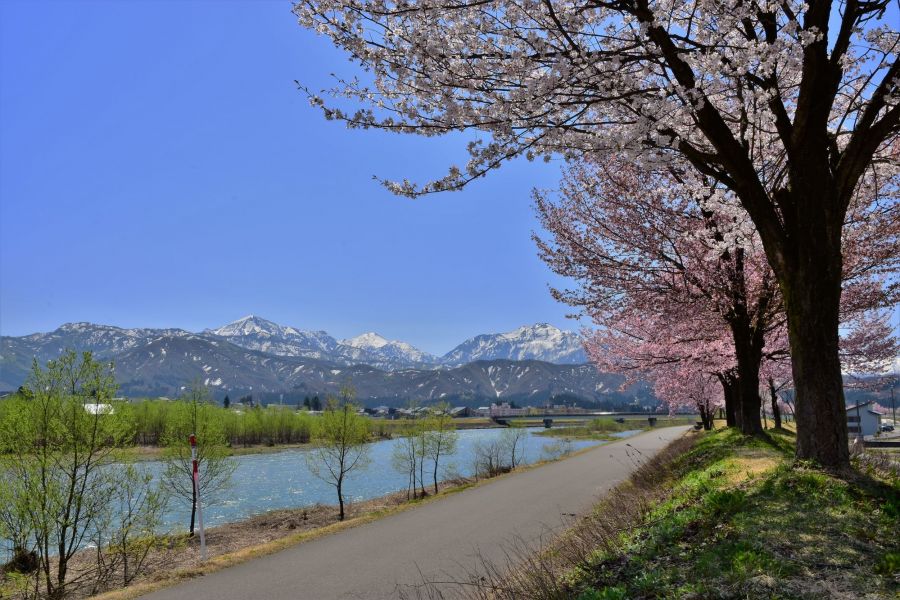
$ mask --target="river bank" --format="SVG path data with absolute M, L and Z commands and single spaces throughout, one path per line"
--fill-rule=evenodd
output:
M 307 459 L 311 446 L 303 445 L 287 449 L 246 454 L 232 458 L 235 469 L 228 488 L 205 501 L 204 510 L 207 525 L 211 527 L 237 521 L 273 510 L 332 503 L 336 501 L 334 487 L 311 472 Z M 345 482 L 344 493 L 347 501 L 362 502 L 381 497 L 407 487 L 408 476 L 394 467 L 392 457 L 400 438 L 372 441 L 368 448 L 370 462 L 366 468 L 350 474 Z M 441 458 L 438 479 L 466 478 L 473 475 L 478 449 L 502 440 L 507 428 L 460 430 L 455 451 Z M 597 440 L 562 440 L 537 436 L 537 430 L 527 429 L 518 441 L 517 461 L 528 463 L 539 461 L 597 444 Z M 163 519 L 161 531 L 186 530 L 190 520 L 190 500 L 180 497 L 173 500 Z M 166 464 L 151 456 L 136 466 L 157 478 L 166 470 Z M 425 471 L 432 473 L 432 464 L 427 464 Z
M 372 499 L 347 503 L 345 521 L 339 521 L 337 507 L 329 504 L 320 504 L 299 508 L 273 510 L 207 529 L 206 534 L 208 558 L 205 562 L 200 559 L 199 536 L 190 537 L 184 533 L 165 535 L 147 556 L 144 572 L 130 586 L 113 588 L 98 595 L 82 594 L 104 600 L 126 600 L 181 581 L 238 564 L 250 559 L 267 555 L 289 547 L 380 519 L 393 514 L 507 477 L 522 473 L 542 465 L 578 455 L 595 448 L 598 444 L 589 444 L 580 449 L 530 463 L 494 477 L 460 477 L 439 482 L 439 491 L 435 495 L 430 485 L 423 497 L 409 499 L 406 491 L 397 491 Z M 74 568 L 88 569 L 93 563 L 93 550 L 87 549 L 73 563 Z
M 422 501 L 407 502 L 406 489 L 408 483 L 406 475 L 397 471 L 392 464 L 393 447 L 401 440 L 383 439 L 370 444 L 369 453 L 372 460 L 368 468 L 352 474 L 345 482 L 345 497 L 349 510 L 349 520 L 338 524 L 334 487 L 311 473 L 307 458 L 309 445 L 234 457 L 235 470 L 229 487 L 217 496 L 204 498 L 204 511 L 211 557 L 238 554 L 225 560 L 230 561 L 250 552 L 252 556 L 263 550 L 256 547 L 274 544 L 276 549 L 314 535 L 373 519 Z M 147 554 L 148 577 L 167 576 L 174 571 L 192 574 L 199 564 L 195 539 L 184 534 L 190 520 L 190 503 L 181 497 L 172 497 L 159 525 L 156 538 L 143 538 L 154 541 Z M 472 485 L 478 449 L 501 441 L 507 429 L 461 431 L 455 452 L 445 456 L 440 471 L 442 493 Z M 595 441 L 561 442 L 538 437 L 530 429 L 517 441 L 520 465 L 546 462 L 598 445 Z M 99 578 L 87 570 L 105 561 L 98 561 L 96 550 L 88 546 L 77 560 L 82 566 L 68 566 L 76 574 L 78 597 L 103 589 L 109 579 L 122 581 L 118 575 L 105 574 Z M 152 455 L 146 455 L 136 466 L 149 476 L 158 479 L 167 466 Z M 15 581 L 7 580 L 1 586 L 7 588 L 2 597 L 18 597 L 9 591 L 17 586 Z M 430 482 L 427 487 L 430 495 L 434 490 Z M 105 581 L 98 589 L 95 580 Z
M 199 535 L 191 537 L 184 533 L 165 536 L 148 555 L 144 572 L 129 586 L 114 588 L 89 597 L 101 600 L 127 600 L 180 581 L 212 572 L 301 543 L 364 524 L 471 487 L 477 484 L 473 477 L 440 482 L 437 496 L 431 489 L 425 497 L 409 500 L 405 491 L 396 492 L 364 502 L 350 502 L 345 506 L 346 516 L 343 521 L 339 520 L 337 506 L 320 504 L 302 508 L 275 510 L 211 528 L 205 531 L 208 557 L 206 561 L 200 560 Z M 74 568 L 89 568 L 93 561 L 92 551 L 88 550 L 83 553 L 83 560 L 74 562 Z
M 241 443 L 232 441 L 229 447 L 229 456 L 235 457 L 276 453 L 287 450 L 307 449 L 314 446 L 314 440 L 310 437 L 299 442 L 286 442 L 265 441 Z M 553 417 L 552 427 L 547 435 L 559 437 L 555 431 L 564 428 L 570 433 L 567 437 L 575 439 L 596 439 L 604 442 L 603 436 L 597 437 L 579 434 L 578 429 L 595 419 L 611 420 L 618 415 L 562 415 Z M 138 442 L 134 446 L 120 450 L 118 453 L 122 461 L 136 461 L 159 460 L 165 453 L 165 448 L 154 443 L 143 443 Z M 371 419 L 369 423 L 373 442 L 395 438 L 410 421 L 403 419 Z M 496 429 L 503 427 L 489 417 L 463 417 L 453 419 L 452 424 L 457 431 Z M 544 417 L 519 416 L 506 419 L 510 425 L 535 429 L 545 429 Z M 647 415 L 630 414 L 622 416 L 626 426 L 614 431 L 649 428 Z M 691 421 L 693 416 L 680 416 L 673 419 L 665 415 L 657 415 L 658 426 Z M 308 418 L 305 413 L 295 413 L 295 411 L 283 411 L 292 414 L 299 414 L 301 418 Z M 154 438 L 159 436 L 138 436 L 138 441 L 148 437 Z
M 535 434 L 544 437 L 551 437 L 574 440 L 610 441 L 619 438 L 621 434 L 637 431 L 644 431 L 656 428 L 685 425 L 692 425 L 696 422 L 696 418 L 692 416 L 659 416 L 653 426 L 645 419 L 625 419 L 618 421 L 611 417 L 602 417 L 587 421 L 581 420 L 574 424 L 568 424 L 546 429 Z

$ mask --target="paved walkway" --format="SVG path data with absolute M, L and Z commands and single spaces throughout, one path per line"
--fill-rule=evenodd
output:
M 380 599 L 397 597 L 399 586 L 420 584 L 423 576 L 429 579 L 461 578 L 477 564 L 477 552 L 495 562 L 504 560 L 504 549 L 513 537 L 535 542 L 543 533 L 561 527 L 565 515 L 586 511 L 600 495 L 628 476 L 642 458 L 651 455 L 688 430 L 682 426 L 649 431 L 628 439 L 608 444 L 569 458 L 498 479 L 491 482 L 361 526 L 330 535 L 145 596 L 145 600 Z

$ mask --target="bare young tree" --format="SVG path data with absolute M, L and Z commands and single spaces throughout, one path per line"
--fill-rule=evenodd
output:
M 501 445 L 504 453 L 508 458 L 508 465 L 510 469 L 514 469 L 518 467 L 524 459 L 524 441 L 527 436 L 527 430 L 523 427 L 519 427 L 511 426 L 503 431 L 501 437 Z
M 170 407 L 162 439 L 165 450 L 164 458 L 166 463 L 162 478 L 165 485 L 175 498 L 188 503 L 191 508 L 189 531 L 193 537 L 195 530 L 197 499 L 193 476 L 193 468 L 189 435 L 195 435 L 197 442 L 197 456 L 201 499 L 206 506 L 215 503 L 229 487 L 236 464 L 229 456 L 223 421 L 206 388 L 195 382 L 184 396 Z
M 353 401 L 355 393 L 351 387 L 344 387 L 339 398 L 332 398 L 328 400 L 326 408 L 322 415 L 315 440 L 316 447 L 305 453 L 308 467 L 313 474 L 336 488 L 339 507 L 339 518 L 344 521 L 345 513 L 343 486 L 348 475 L 354 471 L 364 469 L 369 463 L 369 429 L 365 418 L 359 415 Z
M 504 472 L 509 468 L 505 466 L 504 455 L 504 448 L 500 439 L 487 439 L 477 440 L 473 446 L 473 461 L 475 476 L 478 477 L 488 478 L 496 476 Z
M 418 493 L 417 489 L 419 466 L 422 461 L 422 457 L 419 451 L 421 435 L 421 423 L 417 421 L 408 421 L 397 432 L 398 437 L 392 449 L 392 465 L 398 472 L 406 474 L 408 478 L 407 499 L 415 499 Z
M 96 542 L 98 561 L 102 562 L 101 568 L 109 574 L 108 579 L 118 575 L 120 584 L 124 587 L 130 585 L 143 571 L 150 552 L 159 546 L 163 538 L 159 531 L 168 504 L 169 496 L 164 486 L 154 481 L 153 473 L 132 464 L 121 464 L 110 467 L 111 473 L 118 482 L 113 497 L 108 525 L 99 532 Z

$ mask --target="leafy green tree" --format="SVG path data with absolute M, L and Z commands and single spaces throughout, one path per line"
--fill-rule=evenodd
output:
M 223 401 L 223 407 L 226 409 L 230 408 L 231 401 L 228 395 L 226 395 Z
M 163 538 L 157 533 L 170 499 L 165 487 L 154 483 L 154 476 L 147 470 L 131 464 L 119 464 L 109 468 L 118 483 L 113 495 L 112 510 L 109 514 L 109 524 L 100 530 L 96 543 L 97 552 L 100 568 L 111 574 L 119 574 L 121 586 L 128 586 L 143 570 L 149 553 L 160 545 Z M 108 537 L 101 536 L 108 531 Z
M 165 448 L 164 457 L 166 464 L 163 474 L 163 482 L 175 497 L 191 505 L 190 536 L 194 536 L 197 501 L 196 491 L 193 482 L 193 471 L 189 435 L 196 435 L 198 468 L 200 481 L 200 493 L 204 504 L 211 505 L 218 501 L 221 494 L 228 489 L 235 466 L 234 462 L 229 456 L 222 410 L 214 405 L 207 389 L 203 385 L 193 384 L 183 398 L 173 404 L 169 411 L 169 415 L 162 441 Z
M 0 415 L 0 481 L 7 506 L 16 515 L 5 523 L 13 526 L 12 539 L 35 549 L 39 561 L 38 583 L 45 597 L 58 600 L 91 584 L 87 579 L 96 576 L 96 571 L 80 570 L 78 576 L 70 576 L 70 562 L 75 555 L 103 526 L 115 493 L 121 482 L 109 466 L 115 459 L 114 450 L 129 444 L 133 437 L 133 425 L 123 404 L 114 400 L 116 387 L 111 364 L 97 362 L 91 354 L 66 351 L 56 360 L 48 362 L 46 371 L 34 361 L 26 393 L 7 401 Z
M 369 463 L 369 430 L 367 420 L 359 415 L 353 401 L 355 393 L 352 388 L 346 387 L 341 390 L 341 398 L 331 398 L 321 418 L 316 437 L 317 446 L 305 454 L 309 470 L 316 476 L 335 487 L 338 499 L 340 520 L 344 520 L 345 515 L 343 486 L 347 476 L 353 471 L 364 469 Z
M 507 466 L 511 469 L 517 468 L 524 458 L 524 442 L 527 436 L 527 430 L 523 427 L 510 426 L 502 431 L 500 443 L 503 452 L 508 458 Z
M 311 403 L 311 407 L 313 411 L 321 411 L 322 409 L 322 404 L 318 396 L 319 395 L 315 395 L 312 400 Z

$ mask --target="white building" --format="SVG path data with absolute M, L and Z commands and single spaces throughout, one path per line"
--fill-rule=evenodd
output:
M 851 439 L 858 437 L 860 433 L 865 437 L 874 435 L 880 431 L 881 421 L 882 414 L 874 409 L 874 402 L 871 401 L 853 406 L 847 408 L 847 419 L 848 433 Z

